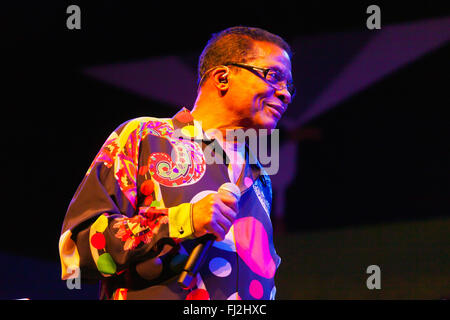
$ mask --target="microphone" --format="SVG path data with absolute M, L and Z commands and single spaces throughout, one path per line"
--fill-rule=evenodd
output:
M 212 234 L 208 234 L 200 238 L 200 242 L 192 251 L 178 280 L 178 284 L 184 289 L 188 289 L 191 288 L 192 282 L 197 274 L 205 259 L 208 251 L 216 239 L 216 237 Z M 220 186 L 218 192 L 227 193 L 233 195 L 238 202 L 241 196 L 240 190 L 235 184 L 231 183 L 225 183 Z

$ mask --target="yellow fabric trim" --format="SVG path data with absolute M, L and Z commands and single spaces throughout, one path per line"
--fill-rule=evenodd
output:
M 91 231 L 95 232 L 99 232 L 103 233 L 107 227 L 108 225 L 108 218 L 104 215 L 103 214 L 98 217 L 98 218 L 91 226 Z
M 61 236 L 59 242 L 59 250 L 61 265 L 62 274 L 61 277 L 62 280 L 67 280 L 73 275 L 76 270 L 79 270 L 80 257 L 75 243 L 71 238 L 72 235 L 71 230 L 66 230 Z
M 89 233 L 89 244 L 92 257 L 96 265 L 97 269 L 99 269 L 98 266 L 97 262 L 99 258 L 98 250 L 94 247 L 92 246 L 91 241 L 92 236 L 98 232 L 102 232 L 107 228 L 108 224 L 108 218 L 104 215 L 103 214 L 98 217 L 96 221 L 91 225 Z M 104 277 L 110 277 L 111 275 L 112 274 L 107 274 L 100 272 Z
M 183 239 L 190 238 L 194 238 L 194 233 L 192 219 L 192 203 L 184 203 L 177 206 L 168 209 L 169 225 L 169 236 L 172 238 L 178 238 Z
M 123 149 L 127 142 L 130 134 L 139 127 L 146 122 L 150 121 L 151 120 L 155 118 L 147 117 L 140 117 L 142 118 L 138 118 L 131 120 L 129 123 L 128 122 L 120 133 L 118 139 L 118 144 L 121 150 L 122 149 Z

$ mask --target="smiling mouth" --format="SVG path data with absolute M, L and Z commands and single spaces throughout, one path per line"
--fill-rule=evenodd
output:
M 269 104 L 266 105 L 270 108 L 270 109 L 273 114 L 279 119 L 280 119 L 282 114 L 283 114 L 283 108 L 280 106 Z

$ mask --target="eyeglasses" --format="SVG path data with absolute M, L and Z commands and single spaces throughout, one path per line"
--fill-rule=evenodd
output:
M 296 90 L 294 84 L 290 81 L 287 80 L 285 74 L 279 70 L 268 68 L 257 67 L 245 64 L 237 63 L 229 63 L 225 65 L 230 65 L 242 68 L 247 70 L 259 76 L 262 74 L 262 78 L 273 87 L 278 90 L 282 90 L 287 89 L 293 99 L 295 95 Z

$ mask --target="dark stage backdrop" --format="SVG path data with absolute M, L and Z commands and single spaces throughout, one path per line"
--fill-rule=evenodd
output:
M 195 74 L 197 58 L 212 33 L 234 25 L 258 26 L 283 36 L 294 47 L 293 70 L 299 94 L 280 123 L 281 141 L 281 172 L 273 177 L 275 240 L 282 262 L 278 276 L 278 299 L 438 299 L 450 297 L 449 229 L 450 225 L 450 132 L 448 82 L 450 13 L 440 2 L 381 4 L 381 30 L 369 30 L 366 25 L 368 4 L 286 4 L 278 9 L 241 3 L 224 9 L 221 17 L 196 5 L 167 7 L 161 5 L 105 1 L 41 2 L 21 3 L 5 2 L 2 11 L 2 79 L 3 145 L 2 149 L 3 215 L 0 249 L 0 299 L 96 299 L 97 285 L 83 284 L 82 290 L 69 290 L 59 277 L 58 238 L 66 209 L 77 187 L 98 150 L 111 131 L 124 121 L 141 116 L 171 117 L 181 106 L 191 107 L 195 96 Z M 75 3 L 81 8 L 81 30 L 68 30 L 66 7 Z M 381 290 L 368 290 L 366 267 L 377 264 L 381 270 Z

